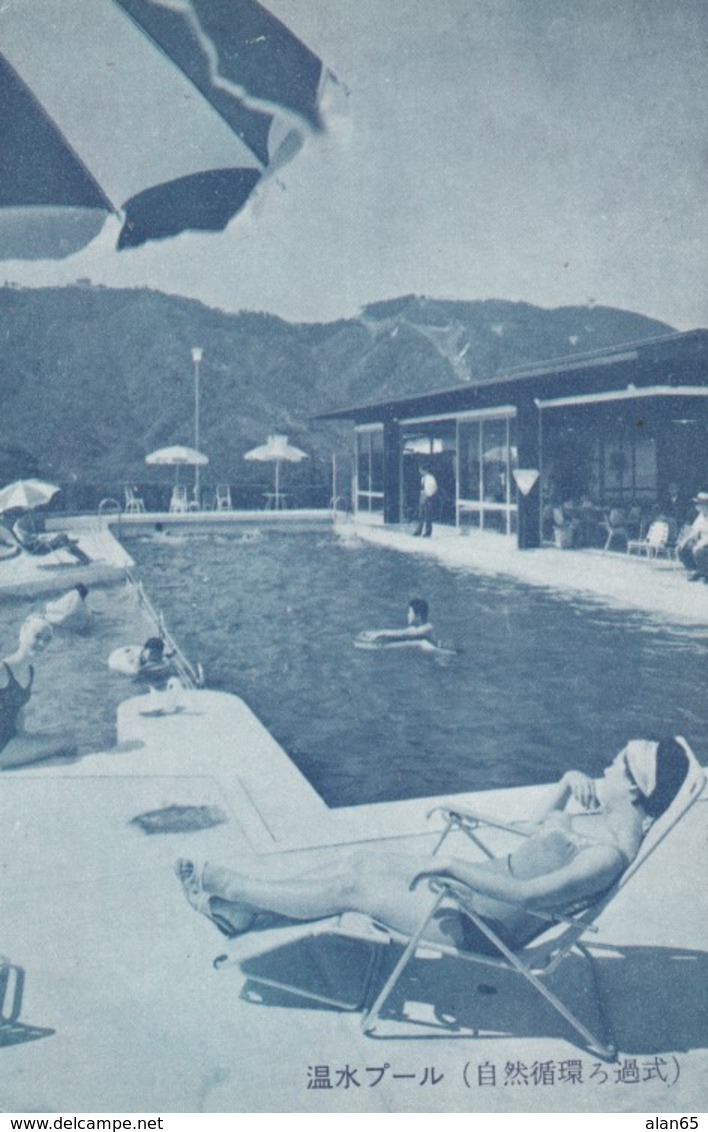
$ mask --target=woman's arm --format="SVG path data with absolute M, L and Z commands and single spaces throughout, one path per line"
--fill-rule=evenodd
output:
M 593 810 L 598 808 L 600 804 L 598 799 L 595 781 L 583 772 L 573 770 L 569 770 L 562 777 L 550 790 L 549 794 L 545 797 L 543 805 L 535 819 L 536 823 L 541 823 L 552 813 L 564 810 L 572 798 L 585 810 Z
M 414 625 L 388 630 L 370 631 L 360 634 L 360 638 L 372 641 L 400 641 L 424 639 L 429 639 L 433 631 L 433 626 L 428 623 L 421 625 Z
M 519 879 L 506 872 L 491 870 L 484 862 L 476 864 L 455 857 L 446 863 L 434 864 L 416 875 L 410 887 L 415 887 L 420 881 L 437 876 L 461 886 L 470 891 L 470 896 L 477 894 L 533 911 L 559 911 L 594 895 L 612 884 L 627 863 L 618 848 L 610 845 L 598 845 L 585 850 L 566 865 L 547 874 L 527 879 Z

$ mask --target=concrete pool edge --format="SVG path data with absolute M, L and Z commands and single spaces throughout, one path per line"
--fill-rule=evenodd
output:
M 335 534 L 347 540 L 357 538 L 370 545 L 430 559 L 450 569 L 506 577 L 521 583 L 546 589 L 563 597 L 572 596 L 675 624 L 705 627 L 708 623 L 708 585 L 687 585 L 685 570 L 672 561 L 591 550 L 569 550 L 550 547 L 520 550 L 507 537 L 489 532 L 479 532 L 467 537 L 460 536 L 456 529 L 436 526 L 431 539 L 412 538 L 409 527 L 369 523 L 338 518 L 335 524 Z

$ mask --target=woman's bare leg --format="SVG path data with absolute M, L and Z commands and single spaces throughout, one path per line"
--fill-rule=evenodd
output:
M 240 873 L 219 866 L 205 865 L 202 876 L 203 890 L 211 896 L 210 905 L 212 910 L 228 916 L 230 905 L 242 916 L 245 909 L 270 912 L 298 921 L 318 920 L 350 911 L 363 913 L 405 933 L 415 931 L 424 915 L 432 906 L 434 898 L 424 885 L 412 893 L 409 888 L 410 880 L 424 864 L 416 857 L 403 857 L 383 853 L 374 858 L 366 856 L 357 860 L 349 853 L 343 853 L 341 862 L 330 859 L 319 869 L 286 878 Z M 450 937 L 437 932 L 434 923 L 425 936 L 430 939 Z
M 0 752 L 0 769 L 6 769 L 23 766 L 49 759 L 59 757 L 75 757 L 77 753 L 77 746 L 73 738 L 69 735 L 62 735 L 58 733 L 32 734 L 20 733 L 12 738 Z

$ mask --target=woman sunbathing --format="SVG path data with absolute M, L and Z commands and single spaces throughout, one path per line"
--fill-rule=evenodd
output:
M 527 836 L 509 856 L 479 862 L 462 857 L 428 856 L 424 861 L 374 845 L 371 852 L 337 847 L 310 871 L 284 878 L 262 871 L 238 872 L 208 863 L 200 867 L 190 860 L 179 860 L 175 869 L 191 906 L 208 917 L 230 938 L 252 927 L 264 912 L 299 921 L 317 920 L 349 911 L 362 912 L 406 934 L 412 934 L 430 909 L 431 896 L 420 881 L 437 875 L 453 885 L 459 899 L 486 920 L 507 944 L 518 947 L 543 930 L 544 924 L 533 912 L 568 914 L 593 901 L 615 882 L 637 854 L 647 829 L 671 804 L 686 777 L 689 764 L 685 749 L 676 739 L 660 741 L 632 740 L 596 781 L 579 771 L 568 771 L 553 790 L 540 820 L 518 826 Z M 428 926 L 426 939 L 488 952 L 493 946 L 463 911 L 443 906 Z M 571 815 L 564 810 L 572 799 L 582 810 Z

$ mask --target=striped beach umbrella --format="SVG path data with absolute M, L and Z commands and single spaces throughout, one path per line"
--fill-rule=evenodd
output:
M 0 258 L 61 258 L 82 248 L 99 233 L 108 215 L 117 214 L 122 222 L 117 248 L 129 248 L 189 230 L 221 231 L 270 174 L 297 153 L 308 133 L 322 129 L 320 103 L 327 72 L 318 58 L 257 0 L 24 0 L 0 5 Z

